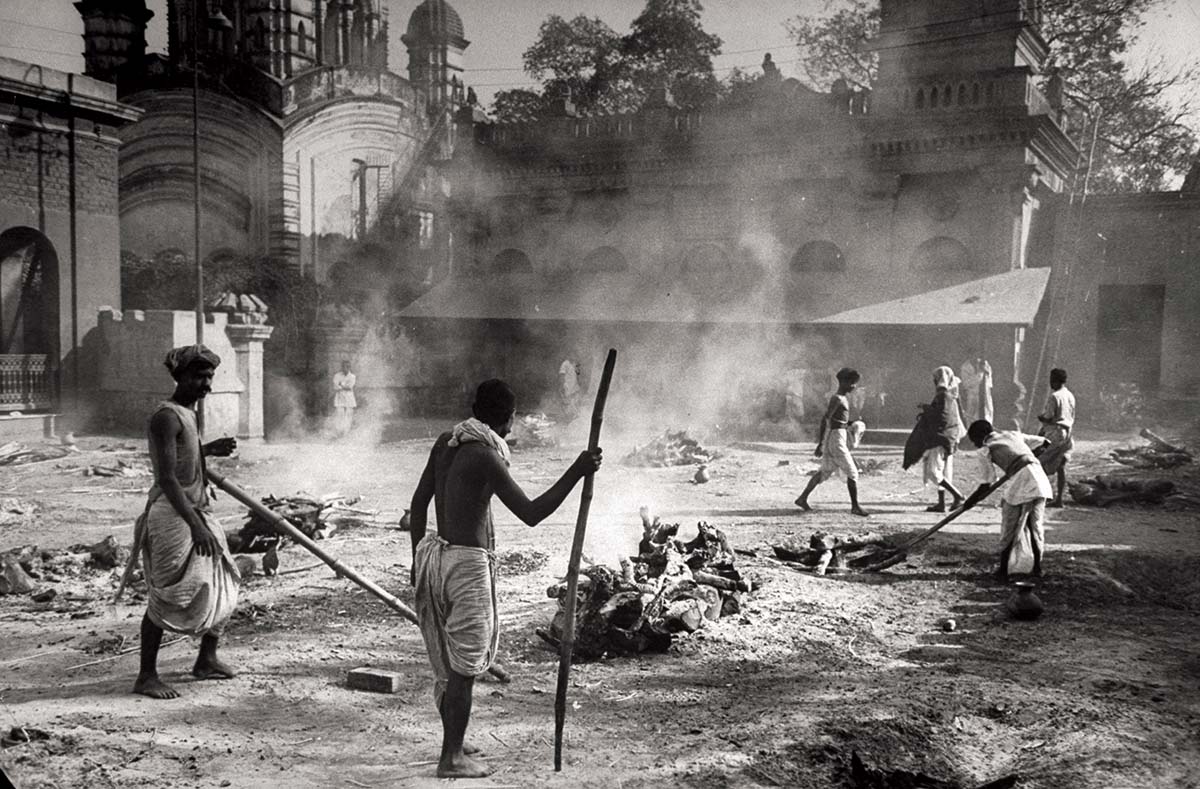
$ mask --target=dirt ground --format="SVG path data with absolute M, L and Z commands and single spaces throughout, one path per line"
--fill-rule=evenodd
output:
M 848 515 L 844 487 L 831 481 L 814 494 L 815 513 L 802 514 L 791 504 L 813 464 L 808 443 L 721 446 L 709 484 L 693 485 L 694 467 L 652 469 L 623 467 L 620 443 L 608 447 L 592 505 L 590 555 L 632 547 L 643 503 L 690 535 L 700 519 L 722 528 L 736 547 L 753 551 L 741 564 L 762 586 L 742 612 L 678 640 L 668 654 L 577 664 L 572 673 L 564 770 L 552 769 L 553 703 L 557 658 L 534 633 L 555 611 L 544 590 L 565 570 L 579 496 L 534 530 L 498 509 L 498 549 L 525 555 L 500 581 L 503 661 L 513 676 L 512 684 L 478 683 L 470 737 L 497 771 L 491 779 L 454 782 L 457 787 L 843 786 L 854 750 L 871 766 L 915 770 L 969 787 L 1015 773 L 1022 788 L 1200 787 L 1200 655 L 1198 645 L 1200 527 L 1196 513 L 1135 506 L 1049 511 L 1045 616 L 1033 623 L 1013 622 L 1003 609 L 1010 590 L 990 579 L 1000 512 L 987 506 L 961 517 L 906 563 L 882 574 L 815 577 L 774 561 L 769 544 L 823 530 L 842 535 L 903 533 L 933 524 L 918 474 L 901 472 L 898 448 L 868 447 L 861 456 L 884 464 L 860 483 L 871 520 Z M 183 639 L 163 648 L 161 669 L 183 698 L 159 702 L 129 694 L 137 664 L 136 643 L 143 604 L 109 605 L 117 570 L 77 582 L 46 604 L 21 596 L 0 597 L 0 734 L 17 725 L 44 730 L 50 739 L 0 749 L 0 765 L 17 787 L 433 786 L 440 729 L 431 701 L 431 680 L 418 630 L 364 592 L 292 546 L 281 553 L 283 576 L 248 578 L 222 651 L 242 672 L 231 682 L 191 682 L 196 640 Z M 0 496 L 37 506 L 33 515 L 0 526 L 0 551 L 31 543 L 52 549 L 114 536 L 128 543 L 149 479 L 83 476 L 87 465 L 146 461 L 136 439 L 89 437 L 65 459 L 0 469 Z M 308 444 L 242 446 L 239 458 L 218 463 L 230 477 L 258 495 L 303 491 L 364 496 L 362 505 L 397 518 L 410 495 L 431 441 L 422 439 L 374 447 Z M 323 546 L 408 602 L 409 535 L 386 527 L 362 527 L 338 532 Z M 545 489 L 576 453 L 566 448 L 516 451 L 512 471 L 530 493 Z M 350 690 L 345 674 L 363 664 L 402 672 L 406 682 L 394 696 Z M 1126 437 L 1082 441 L 1072 476 L 1116 466 L 1104 457 Z M 216 511 L 236 526 L 239 508 L 223 496 Z M 970 490 L 972 464 L 960 456 L 960 482 Z M 1168 474 L 1196 488 L 1194 471 Z

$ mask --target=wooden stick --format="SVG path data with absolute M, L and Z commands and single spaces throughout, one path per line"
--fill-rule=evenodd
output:
M 581 557 L 589 509 L 593 493 L 594 475 L 589 474 L 584 477 L 578 515 L 567 573 L 567 589 L 564 604 L 564 622 L 560 647 L 560 657 L 555 704 L 555 741 L 554 764 L 556 773 L 561 771 L 562 744 L 566 710 L 566 700 L 571 661 L 575 638 L 575 614 Z M 588 447 L 590 452 L 598 448 L 604 410 L 616 359 L 616 349 L 610 349 L 606 359 L 593 410 Z
M 126 648 L 112 655 L 107 657 L 68 667 L 64 671 L 70 671 L 115 660 L 122 656 L 136 652 L 140 650 L 140 643 L 139 645 Z M 189 636 L 181 636 L 172 640 L 161 643 L 160 649 L 188 640 Z
M 977 505 L 1005 484 L 1005 483 L 1021 469 L 1015 469 L 1006 474 L 983 490 L 970 495 L 962 507 L 952 511 L 940 520 L 932 527 L 918 535 L 884 559 L 874 564 L 862 568 L 862 572 L 878 572 L 898 564 L 906 559 L 908 551 L 931 536 L 964 513 Z
M 409 621 L 419 625 L 418 615 L 400 600 L 374 583 L 326 552 L 306 535 L 281 516 L 264 505 L 217 472 L 208 469 L 207 478 L 231 496 L 249 508 L 252 512 L 265 520 L 281 533 L 286 535 L 330 566 L 337 575 L 345 577 L 376 597 Z M 494 665 L 488 670 L 502 682 L 509 681 L 509 675 L 501 667 Z

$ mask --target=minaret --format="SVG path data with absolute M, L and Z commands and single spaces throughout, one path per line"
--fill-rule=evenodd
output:
M 446 106 L 461 98 L 461 87 L 464 83 L 464 53 L 470 42 L 465 39 L 463 23 L 457 12 L 444 0 L 424 0 L 411 14 L 406 33 L 401 39 L 409 52 L 409 73 L 411 82 L 425 92 L 431 107 Z
M 139 67 L 145 55 L 146 43 L 145 33 L 148 21 L 153 17 L 153 13 L 147 9 L 144 0 L 81 0 L 74 4 L 84 23 L 85 61 L 85 74 L 103 80 L 115 83 L 121 71 L 128 66 Z

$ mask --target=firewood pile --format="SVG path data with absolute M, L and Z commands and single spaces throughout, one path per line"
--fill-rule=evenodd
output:
M 709 463 L 719 456 L 715 451 L 707 450 L 695 439 L 688 435 L 687 430 L 677 431 L 668 430 L 646 445 L 635 448 L 621 460 L 626 465 L 632 466 L 655 467 L 678 466 Z
M 541 412 L 522 415 L 514 424 L 513 434 L 507 440 L 510 445 L 521 448 L 555 447 L 558 443 L 554 430 L 557 423 Z
M 1119 448 L 1113 450 L 1112 457 L 1116 462 L 1138 469 L 1169 469 L 1194 462 L 1194 455 L 1186 449 L 1166 441 L 1146 428 L 1139 434 L 1148 440 L 1148 444 L 1132 448 Z
M 576 609 L 576 637 L 574 653 L 580 660 L 593 660 L 608 655 L 628 655 L 646 652 L 666 652 L 676 634 L 695 632 L 709 622 L 740 613 L 744 596 L 753 590 L 751 580 L 743 576 L 735 566 L 735 555 L 722 531 L 705 523 L 698 523 L 696 537 L 686 542 L 678 538 L 679 524 L 666 524 L 642 509 L 643 533 L 638 556 L 622 560 L 620 570 L 598 564 L 581 570 Z M 547 596 L 558 600 L 558 609 L 548 630 L 538 630 L 538 635 L 557 649 L 562 635 L 566 584 L 562 581 L 547 589 Z
M 812 535 L 806 545 L 791 541 L 771 546 L 776 558 L 795 569 L 811 571 L 818 575 L 851 572 L 873 565 L 885 556 L 897 550 L 903 541 L 903 535 L 881 538 L 866 534 L 852 540 L 818 531 Z
M 1102 474 L 1070 483 L 1068 487 L 1073 500 L 1078 504 L 1089 506 L 1106 507 L 1116 503 L 1126 503 L 1156 505 L 1164 505 L 1172 509 L 1184 509 L 1200 507 L 1200 497 L 1197 493 L 1178 490 L 1173 481 L 1159 478 L 1141 478 Z
M 338 529 L 357 526 L 384 525 L 377 511 L 354 508 L 361 498 L 348 498 L 335 493 L 316 498 L 302 493 L 288 497 L 265 496 L 261 501 L 265 506 L 282 517 L 313 540 L 327 539 Z M 252 511 L 247 511 L 246 520 L 238 530 L 227 533 L 227 540 L 232 553 L 264 553 L 277 546 L 286 538 L 278 533 L 272 524 Z

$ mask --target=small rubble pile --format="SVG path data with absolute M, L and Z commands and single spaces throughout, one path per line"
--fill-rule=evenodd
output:
M 109 466 L 96 464 L 85 466 L 83 472 L 84 476 L 117 477 L 135 478 L 152 476 L 152 472 L 148 464 L 129 462 L 123 459 L 118 459 L 116 466 Z
M 622 461 L 625 465 L 634 466 L 662 467 L 698 464 L 707 464 L 718 457 L 718 453 L 706 449 L 695 439 L 689 436 L 686 430 L 678 431 L 668 430 L 645 446 L 634 448 Z
M 72 448 L 68 446 L 46 446 L 32 449 L 18 442 L 10 442 L 0 446 L 0 466 L 19 465 L 41 462 L 47 460 L 60 459 L 71 453 Z
M 26 594 L 34 591 L 37 582 L 56 583 L 72 580 L 90 580 L 90 576 L 100 574 L 111 578 L 113 570 L 124 566 L 129 556 L 129 550 L 110 535 L 95 544 L 78 544 L 65 549 L 41 550 L 35 545 L 22 546 L 0 554 L 0 595 L 11 594 Z
M 1139 434 L 1151 443 L 1139 447 L 1113 449 L 1112 459 L 1121 464 L 1140 469 L 1169 469 L 1194 462 L 1194 455 L 1187 449 L 1171 444 L 1147 429 L 1143 429 Z
M 31 519 L 36 510 L 36 506 L 31 503 L 23 502 L 15 498 L 0 499 L 0 527 L 16 523 L 21 525 Z
M 554 432 L 556 423 L 543 412 L 522 415 L 514 424 L 513 435 L 507 438 L 508 443 L 515 447 L 526 448 L 553 447 L 557 446 L 558 442 Z
M 734 554 L 722 532 L 706 523 L 698 523 L 696 536 L 686 543 L 676 538 L 680 525 L 663 523 L 642 508 L 643 533 L 637 558 L 622 559 L 620 572 L 604 565 L 592 565 L 581 572 L 576 610 L 576 634 L 574 654 L 584 661 L 607 656 L 667 651 L 676 632 L 692 633 L 704 626 L 705 622 L 740 613 L 743 595 L 752 590 L 752 584 L 734 566 Z M 538 629 L 537 634 L 557 649 L 563 631 L 566 584 L 561 582 L 547 589 L 547 596 L 558 600 L 558 609 L 548 631 Z

